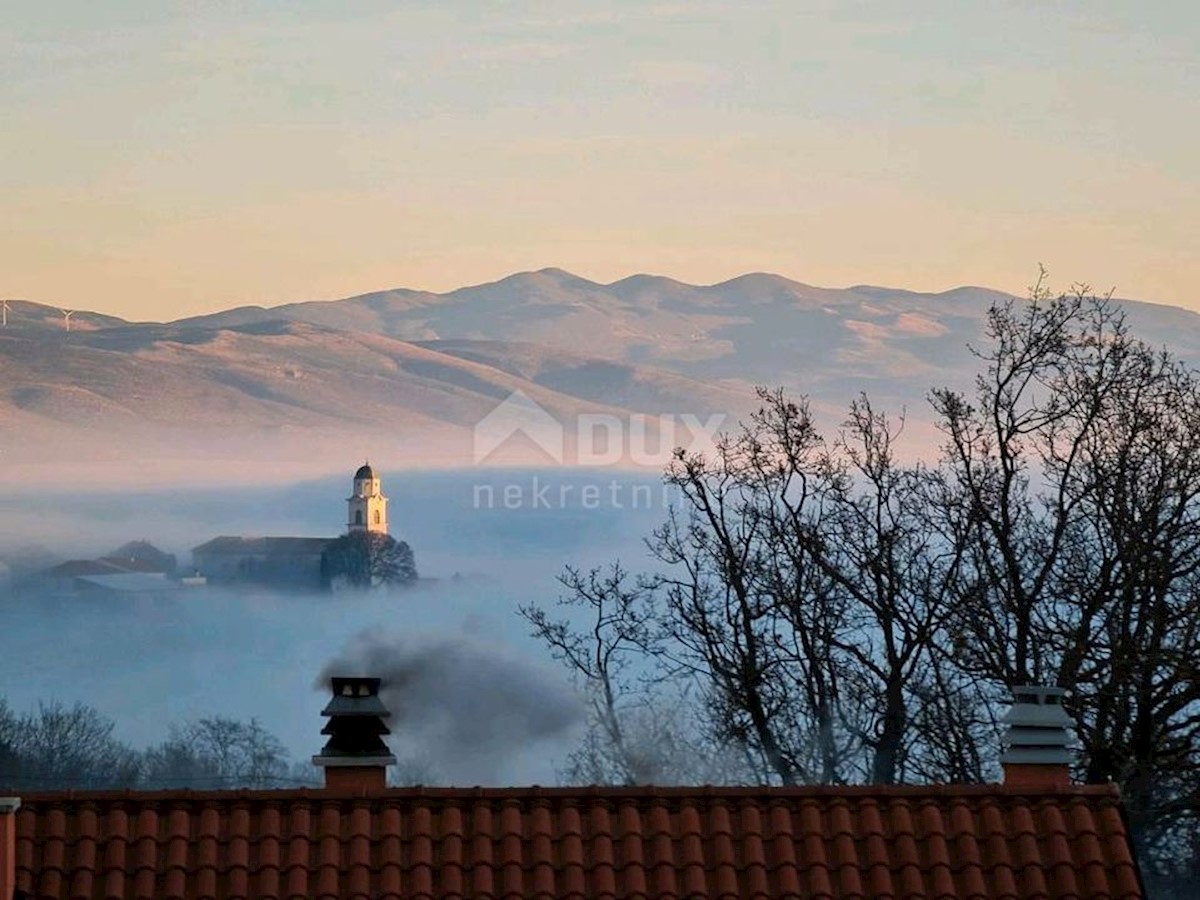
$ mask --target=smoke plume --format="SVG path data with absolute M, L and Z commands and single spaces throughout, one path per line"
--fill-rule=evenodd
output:
M 525 660 L 500 645 L 467 635 L 389 635 L 374 632 L 361 634 L 321 672 L 316 687 L 325 692 L 333 675 L 375 676 L 382 679 L 381 697 L 391 712 L 389 741 L 400 762 L 401 779 L 458 784 L 494 784 L 501 778 L 518 780 L 525 763 L 568 748 L 583 720 L 582 702 L 556 670 Z

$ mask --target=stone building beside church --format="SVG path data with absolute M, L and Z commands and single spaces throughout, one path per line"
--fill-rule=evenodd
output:
M 320 589 L 324 587 L 321 555 L 336 538 L 220 536 L 192 549 L 193 565 L 197 573 L 213 585 L 249 584 L 290 589 Z M 363 531 L 388 535 L 388 498 L 383 495 L 378 474 L 368 462 L 357 470 L 353 478 L 352 494 L 347 499 L 347 533 Z

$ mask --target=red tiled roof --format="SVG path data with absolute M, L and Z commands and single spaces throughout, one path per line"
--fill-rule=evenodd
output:
M 344 900 L 451 897 L 552 898 L 1073 898 L 1133 900 L 1142 896 L 1116 789 L 1103 786 L 1034 791 L 995 786 L 914 788 L 730 788 L 398 789 L 356 795 L 325 790 L 194 793 L 66 793 L 26 795 L 16 816 L 16 886 L 36 898 L 189 898 L 338 898 Z

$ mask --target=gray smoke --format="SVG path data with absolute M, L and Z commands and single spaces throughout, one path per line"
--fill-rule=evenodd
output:
M 339 657 L 325 666 L 315 687 L 327 692 L 330 677 L 338 674 L 382 677 L 381 697 L 392 713 L 388 723 L 393 733 L 388 740 L 400 762 L 396 775 L 400 780 L 455 784 L 521 783 L 526 764 L 544 761 L 547 752 L 564 755 L 573 743 L 584 716 L 583 703 L 556 669 L 519 657 L 507 648 L 476 637 L 461 635 L 389 635 L 374 632 L 359 634 Z

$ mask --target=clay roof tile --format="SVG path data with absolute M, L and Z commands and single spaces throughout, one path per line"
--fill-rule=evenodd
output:
M 831 847 L 830 867 L 836 884 L 836 892 L 839 896 L 858 898 L 865 896 L 859 857 L 857 850 L 853 820 L 848 804 L 843 801 L 834 801 L 830 806 L 829 812 Z
M 709 863 L 712 874 L 711 886 L 709 896 L 719 900 L 728 900 L 738 895 L 738 869 L 732 834 L 732 826 L 728 807 L 724 802 L 718 801 L 711 806 L 708 815 L 708 832 L 710 843 L 710 856 Z
M 965 900 L 981 900 L 987 896 L 988 890 L 984 877 L 978 837 L 975 826 L 975 820 L 970 806 L 962 800 L 957 800 L 952 803 L 948 834 L 952 857 L 955 861 L 958 881 L 962 886 L 962 894 Z
M 508 900 L 521 900 L 527 895 L 524 882 L 523 859 L 523 831 L 520 807 L 511 800 L 505 802 L 501 808 L 499 826 L 499 867 L 501 872 L 500 889 L 500 896 Z
M 577 805 L 572 803 L 563 806 L 559 812 L 557 837 L 559 850 L 558 860 L 564 879 L 564 892 L 568 894 L 575 891 L 582 892 L 584 888 L 583 872 L 584 858 L 582 835 L 582 823 Z
M 875 799 L 863 800 L 860 809 L 860 831 L 865 842 L 865 849 L 862 866 L 865 871 L 868 888 L 868 896 L 875 898 L 895 898 L 888 843 L 885 837 L 881 810 Z
M 920 803 L 918 814 L 919 831 L 924 848 L 925 870 L 925 879 L 929 885 L 929 896 L 938 900 L 955 900 L 960 895 L 952 873 L 952 856 L 947 838 L 947 824 L 939 798 L 931 798 Z
M 815 832 L 808 831 L 802 836 L 793 829 L 791 811 L 786 805 L 776 802 L 769 807 L 767 818 L 767 841 L 769 868 L 776 887 L 775 894 L 785 897 L 798 897 L 802 894 L 797 861 L 797 841 L 802 840 L 806 866 L 818 875 L 824 871 L 823 846 L 820 840 L 820 814 L 811 803 L 802 804 L 802 821 L 807 813 L 810 824 L 815 820 Z M 816 896 L 822 897 L 828 894 L 827 890 L 815 889 Z
M 590 816 L 592 879 L 592 895 L 597 898 L 615 898 L 617 889 L 614 844 L 612 834 L 612 818 L 606 804 L 598 803 L 593 806 Z

